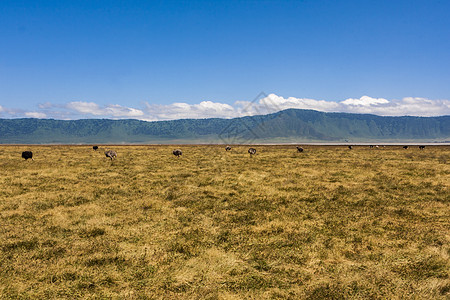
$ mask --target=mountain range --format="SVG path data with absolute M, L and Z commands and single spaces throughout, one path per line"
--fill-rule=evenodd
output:
M 229 144 L 248 143 L 286 143 L 321 142 L 441 142 L 450 140 L 450 116 L 430 117 L 413 117 L 409 116 L 395 117 L 379 116 L 367 114 L 329 113 L 310 110 L 289 109 L 266 115 L 249 116 L 231 119 L 212 118 L 206 119 L 187 119 L 149 122 L 131 119 L 118 120 L 102 119 L 63 120 L 26 118 L 20 119 L 0 119 L 0 144 L 58 144 L 163 143 L 225 143 Z

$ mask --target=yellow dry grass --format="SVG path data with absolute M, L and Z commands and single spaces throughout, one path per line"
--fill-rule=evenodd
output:
M 236 146 L 226 153 L 223 146 L 145 146 L 120 145 L 107 147 L 117 151 L 119 157 L 112 162 L 104 156 L 102 149 L 96 152 L 87 146 L 0 146 L 0 299 L 14 298 L 213 299 L 397 299 L 401 298 L 444 299 L 449 297 L 450 214 L 449 199 L 450 167 L 449 162 L 450 146 L 433 146 L 421 151 L 414 146 L 406 150 L 395 146 L 377 149 L 360 146 L 350 150 L 343 146 L 306 146 L 302 154 L 291 146 L 256 146 L 257 155 L 250 157 L 245 146 Z M 31 149 L 34 154 L 35 161 L 24 161 L 20 156 L 22 151 Z M 170 152 L 180 147 L 184 154 L 178 159 Z

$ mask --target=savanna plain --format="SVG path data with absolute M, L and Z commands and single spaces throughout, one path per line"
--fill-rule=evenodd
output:
M 294 146 L 255 146 L 257 154 L 252 157 L 247 153 L 249 146 L 235 146 L 228 152 L 218 145 L 108 145 L 94 151 L 91 146 L 37 145 L 2 145 L 0 152 L 0 299 L 10 299 L 306 299 L 450 299 L 450 218 L 449 195 L 450 173 L 450 146 L 427 146 L 423 151 L 412 145 L 408 150 L 398 146 L 375 148 L 356 146 L 351 150 L 344 146 L 304 146 L 305 151 L 299 154 Z M 118 157 L 112 161 L 103 155 L 106 148 L 117 151 Z M 33 150 L 34 161 L 21 159 L 21 151 Z M 171 153 L 174 148 L 180 148 L 184 154 L 178 158 Z

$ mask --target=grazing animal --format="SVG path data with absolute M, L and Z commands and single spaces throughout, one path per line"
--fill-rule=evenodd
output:
M 98 146 L 93 146 L 93 150 L 95 151 L 98 150 Z
M 372 145 L 368 146 L 371 148 L 374 148 L 374 146 Z
M 22 152 L 22 158 L 26 159 L 25 160 L 29 159 L 34 160 L 32 157 L 33 155 L 31 151 L 26 151 Z
M 377 145 L 374 147 L 379 148 L 379 146 Z
M 404 147 L 403 145 L 403 149 L 408 149 L 408 146 L 405 145 Z
M 112 160 L 117 157 L 117 153 L 115 151 L 111 150 L 107 150 L 106 152 L 105 150 L 105 156 L 111 159 Z
M 350 145 L 349 144 L 348 149 L 352 150 L 350 149 L 352 149 L 354 148 Z
M 298 146 L 296 147 L 298 152 L 302 152 L 305 150 L 301 147 Z
M 249 148 L 248 152 L 250 155 L 251 156 L 255 154 L 256 154 L 256 149 L 254 148 Z
M 173 150 L 173 154 L 178 157 L 182 155 L 182 151 L 179 149 L 175 149 L 177 150 Z
M 226 146 L 225 149 L 227 151 L 231 151 L 232 148 L 230 146 Z
M 420 148 L 418 149 L 422 150 L 426 147 L 422 145 L 418 147 Z

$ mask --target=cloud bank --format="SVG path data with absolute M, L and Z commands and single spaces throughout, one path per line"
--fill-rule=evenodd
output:
M 20 117 L 35 118 L 73 119 L 94 118 L 127 119 L 136 119 L 150 121 L 168 120 L 192 118 L 230 118 L 271 113 L 290 108 L 308 109 L 326 112 L 339 112 L 373 114 L 383 116 L 433 116 L 450 115 L 450 100 L 433 100 L 424 98 L 410 97 L 389 100 L 382 98 L 373 98 L 365 95 L 359 98 L 349 98 L 339 102 L 292 97 L 286 98 L 272 94 L 254 101 L 237 101 L 231 105 L 224 103 L 209 101 L 203 101 L 197 104 L 175 103 L 164 105 L 146 102 L 139 108 L 128 107 L 116 104 L 100 105 L 94 102 L 76 101 L 64 104 L 40 103 L 35 110 L 30 111 L 5 107 L 0 105 L 0 118 L 16 118 Z

